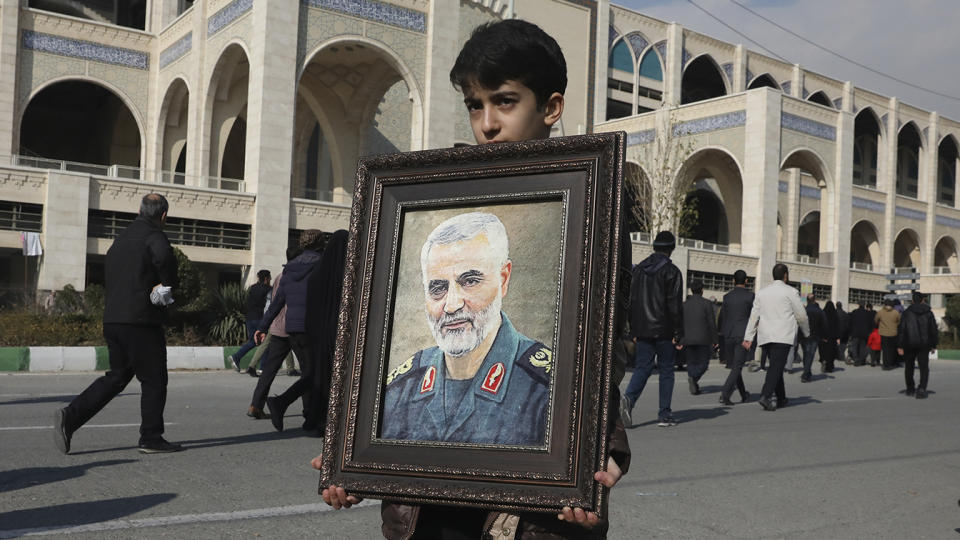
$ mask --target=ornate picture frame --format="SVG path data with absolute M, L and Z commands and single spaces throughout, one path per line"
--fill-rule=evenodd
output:
M 399 502 L 459 505 L 514 511 L 556 512 L 566 505 L 606 514 L 606 489 L 594 480 L 594 472 L 606 469 L 606 431 L 612 406 L 609 402 L 622 216 L 625 133 L 620 132 L 365 157 L 358 162 L 320 485 L 340 484 L 351 494 Z

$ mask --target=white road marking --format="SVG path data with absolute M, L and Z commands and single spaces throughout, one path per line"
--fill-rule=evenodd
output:
M 313 503 L 315 504 L 297 505 L 229 512 L 197 514 L 189 514 L 150 518 L 108 521 L 74 526 L 69 525 L 9 530 L 0 530 L 0 539 L 28 536 L 59 535 L 129 529 L 135 529 L 197 523 L 232 521 L 242 519 L 255 519 L 325 512 L 333 509 L 324 503 Z M 352 506 L 359 507 L 377 505 L 381 501 L 368 499 Z
M 83 428 L 104 428 L 127 427 L 139 427 L 141 423 L 122 423 L 120 424 L 85 424 Z M 0 427 L 0 431 L 34 430 L 52 429 L 53 426 L 17 426 L 13 427 Z M 165 422 L 165 426 L 177 425 L 177 423 Z

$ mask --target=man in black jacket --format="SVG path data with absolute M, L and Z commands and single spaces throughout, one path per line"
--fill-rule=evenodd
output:
M 272 290 L 270 283 L 271 279 L 271 274 L 269 270 L 263 269 L 257 273 L 257 282 L 249 287 L 247 295 L 245 321 L 248 340 L 243 346 L 232 355 L 228 357 L 235 367 L 236 371 L 241 371 L 240 363 L 244 356 L 257 345 L 254 341 L 254 335 L 259 326 L 264 313 L 268 298 Z M 256 377 L 257 373 L 253 361 L 246 370 L 249 375 Z
M 683 277 L 680 271 L 671 261 L 669 257 L 675 246 L 675 236 L 668 231 L 661 231 L 656 236 L 653 244 L 654 252 L 633 269 L 630 297 L 630 328 L 636 346 L 634 371 L 621 403 L 621 417 L 626 425 L 632 425 L 631 411 L 652 372 L 656 356 L 659 373 L 659 402 L 658 425 L 663 427 L 676 425 L 671 408 L 674 379 L 674 359 L 677 351 L 683 348 L 682 341 L 684 335 L 683 318 Z
M 808 294 L 806 310 L 810 328 L 810 334 L 802 339 L 803 355 L 803 372 L 801 376 L 801 382 L 805 383 L 812 381 L 812 365 L 815 354 L 820 346 L 821 342 L 825 339 L 825 333 L 826 319 L 824 313 L 817 303 L 814 294 Z
M 688 382 L 691 394 L 700 395 L 699 381 L 708 368 L 711 353 L 717 343 L 717 333 L 714 307 L 712 302 L 703 298 L 703 282 L 696 280 L 690 283 L 691 294 L 683 304 L 684 347 L 683 354 L 686 358 Z
M 153 301 L 150 294 L 178 286 L 176 257 L 162 228 L 167 218 L 168 202 L 161 194 L 148 194 L 142 200 L 139 215 L 114 241 L 106 254 L 105 271 L 106 300 L 103 323 L 104 337 L 108 347 L 110 370 L 95 381 L 66 407 L 56 412 L 54 427 L 55 442 L 62 453 L 69 453 L 72 434 L 94 416 L 136 376 L 141 385 L 141 421 L 139 447 L 140 453 L 162 453 L 182 450 L 181 445 L 167 442 L 162 436 L 164 430 L 163 413 L 166 397 L 167 376 L 165 339 L 163 325 L 166 302 L 159 298 Z
M 927 397 L 927 387 L 929 375 L 929 353 L 937 348 L 939 338 L 937 324 L 929 306 L 924 302 L 925 298 L 923 294 L 916 290 L 912 294 L 913 303 L 903 313 L 899 322 L 897 338 L 898 342 L 898 353 L 904 357 L 905 365 L 906 395 L 910 396 L 915 394 L 917 399 L 923 399 Z M 915 360 L 919 364 L 920 376 L 919 384 L 914 391 L 914 382 L 913 373 Z
M 741 346 L 754 300 L 754 293 L 746 290 L 746 281 L 747 275 L 744 270 L 737 270 L 734 274 L 734 288 L 724 295 L 720 315 L 720 330 L 724 340 L 725 353 L 730 371 L 721 391 L 720 402 L 725 405 L 733 405 L 730 399 L 735 385 L 739 391 L 742 402 L 748 402 L 750 395 L 746 390 L 742 377 L 742 369 L 750 353 Z
M 849 344 L 851 356 L 853 357 L 853 366 L 860 366 L 864 365 L 868 349 L 867 346 L 867 340 L 873 328 L 873 314 L 865 308 L 862 301 L 855 310 L 850 313 Z
M 844 310 L 841 301 L 836 301 L 837 316 L 840 328 L 838 334 L 839 342 L 837 345 L 837 360 L 844 362 L 849 365 L 854 363 L 847 356 L 847 351 L 850 334 L 850 314 Z

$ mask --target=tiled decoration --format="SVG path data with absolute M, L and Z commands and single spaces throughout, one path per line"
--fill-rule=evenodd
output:
M 725 73 L 728 80 L 732 86 L 734 75 L 734 68 L 733 63 L 726 63 L 721 66 L 724 73 Z
M 888 114 L 885 114 L 881 116 L 881 121 L 883 125 L 883 134 L 885 135 L 887 134 L 888 126 Z
M 806 100 L 809 97 L 810 93 L 806 88 L 804 88 L 802 94 L 802 99 Z
M 625 36 L 632 47 L 635 60 L 639 60 L 641 54 L 647 47 L 650 43 L 638 32 L 630 32 Z
M 180 58 L 192 49 L 192 32 L 188 32 L 187 34 L 162 51 L 159 56 L 160 68 L 163 69 L 171 63 Z
M 836 127 L 828 125 L 784 112 L 781 112 L 781 126 L 784 128 L 832 141 L 836 141 Z
M 746 80 L 748 83 L 753 81 L 754 77 L 754 75 L 751 70 L 748 67 L 746 70 Z M 731 80 L 732 82 L 732 78 L 731 76 Z
M 667 42 L 665 39 L 654 44 L 654 48 L 656 48 L 662 59 L 666 62 L 667 46 Z
M 656 136 L 656 131 L 652 129 L 629 133 L 627 135 L 627 145 L 629 146 L 647 144 L 653 142 Z
M 835 108 L 839 110 L 842 110 L 843 103 L 843 99 L 842 97 L 834 100 L 833 101 Z
M 409 97 L 409 91 L 403 80 L 397 82 L 385 93 L 377 107 L 373 122 L 369 127 L 363 149 L 363 154 L 377 154 L 410 151 L 412 104 Z
M 426 14 L 421 12 L 373 0 L 301 0 L 301 3 L 313 7 L 330 10 L 365 19 L 378 22 L 421 33 L 426 33 Z
M 923 135 L 923 140 L 928 140 L 929 134 L 929 126 L 925 127 L 924 127 L 922 131 Z
M 789 189 L 789 186 L 787 182 L 783 181 L 779 181 L 778 184 L 778 191 L 781 193 L 787 193 Z
M 682 62 L 681 62 L 683 66 L 686 66 L 691 59 L 692 59 L 692 55 L 685 47 L 682 52 Z
M 223 8 L 212 15 L 208 20 L 207 37 L 211 36 L 215 34 L 232 22 L 251 9 L 253 5 L 253 0 L 234 0 Z
M 925 212 L 903 207 L 899 206 L 895 206 L 895 215 L 901 217 L 918 221 L 926 221 L 926 214 Z
M 614 42 L 618 38 L 619 34 L 615 28 L 611 25 L 609 26 L 608 41 L 608 48 L 611 48 Z
M 800 186 L 800 196 L 806 198 L 814 199 L 819 200 L 821 197 L 821 191 L 820 189 L 807 186 Z
M 745 125 L 746 119 L 746 110 L 741 110 L 728 113 L 698 119 L 690 121 L 680 122 L 673 125 L 673 135 L 678 136 L 691 135 L 723 129 L 733 128 Z
M 781 88 L 784 94 L 788 95 L 792 95 L 791 91 L 792 87 L 792 81 L 785 81 L 780 83 Z
M 960 220 L 946 216 L 938 215 L 936 217 L 936 224 L 959 229 L 960 229 Z
M 878 202 L 863 198 L 854 196 L 852 199 L 852 207 L 883 213 L 885 210 L 885 204 L 881 202 Z
M 92 42 L 67 38 L 59 36 L 24 30 L 22 34 L 22 45 L 24 49 L 122 66 L 136 69 L 147 70 L 149 66 L 149 55 L 143 52 L 115 47 Z

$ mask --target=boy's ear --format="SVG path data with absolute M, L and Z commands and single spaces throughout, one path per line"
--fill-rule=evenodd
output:
M 558 92 L 552 93 L 544 105 L 544 121 L 546 126 L 551 127 L 561 118 L 564 106 L 564 95 Z

